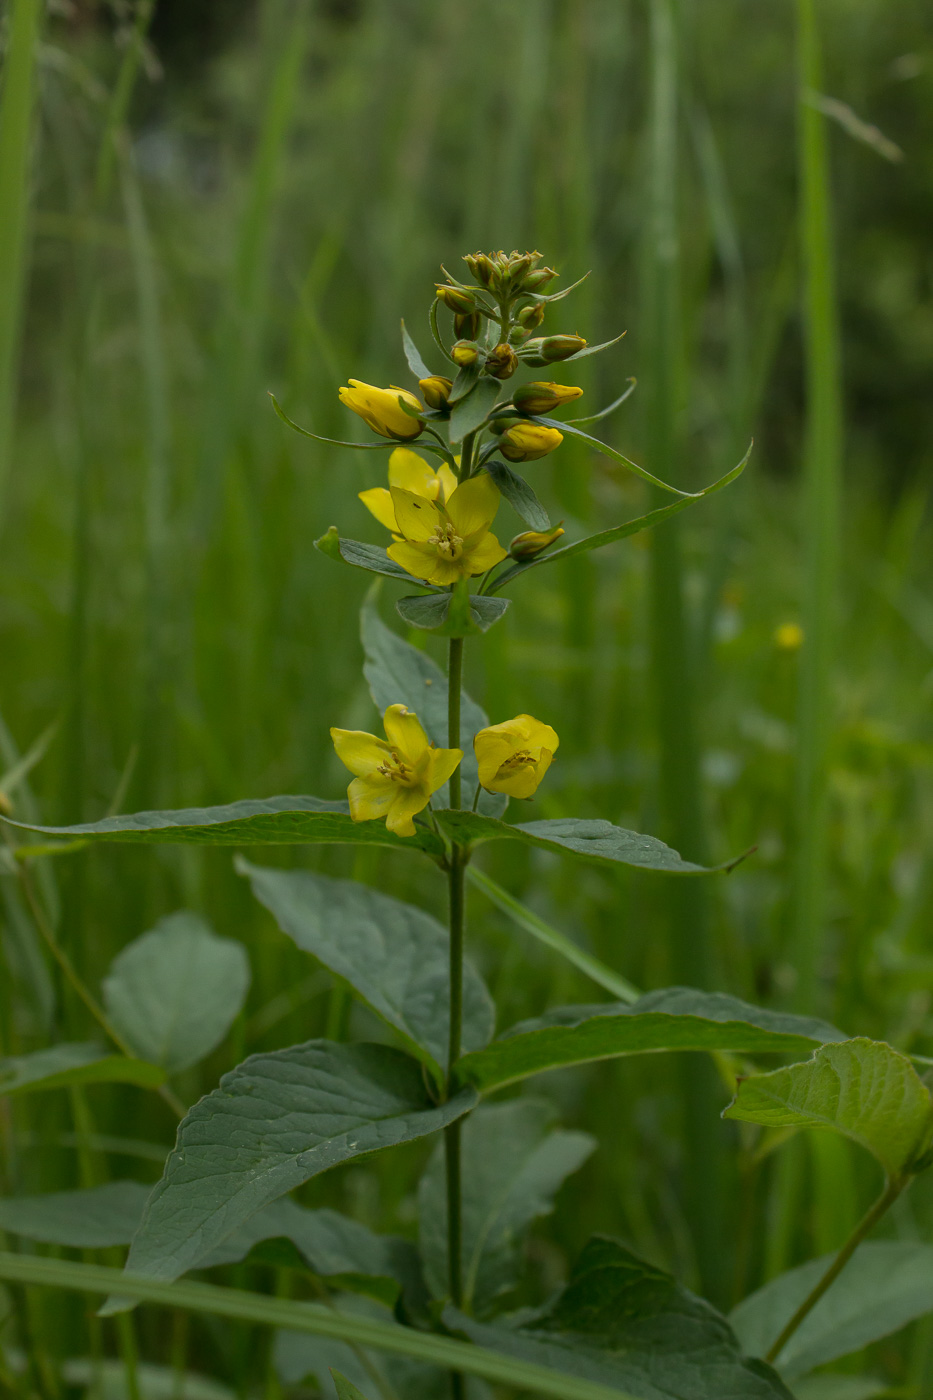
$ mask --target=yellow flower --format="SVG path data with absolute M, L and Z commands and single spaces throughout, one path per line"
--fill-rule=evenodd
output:
M 563 435 L 556 429 L 524 421 L 515 423 L 502 434 L 499 440 L 500 450 L 508 460 L 518 462 L 535 460 L 544 456 L 559 447 L 563 440 Z
M 398 447 L 389 455 L 388 478 L 390 487 L 400 488 L 442 506 L 457 487 L 457 479 L 451 468 L 445 462 L 435 471 L 420 455 L 408 448 Z M 359 498 L 377 520 L 394 534 L 397 540 L 401 540 L 390 490 L 380 486 L 359 493 Z
M 354 823 L 385 818 L 388 830 L 399 836 L 415 835 L 414 817 L 428 805 L 431 795 L 446 783 L 464 756 L 460 749 L 437 749 L 430 743 L 417 717 L 402 704 L 389 706 L 384 715 L 386 742 L 366 732 L 331 728 L 330 732 L 338 758 L 355 775 L 347 790 L 351 817 Z
M 416 438 L 423 430 L 423 424 L 406 413 L 400 405 L 400 398 L 414 410 L 421 413 L 422 405 L 414 394 L 395 386 L 385 389 L 369 385 L 354 379 L 349 379 L 349 387 L 340 387 L 339 400 L 360 416 L 378 434 L 385 437 L 406 440 Z
M 511 540 L 509 553 L 512 558 L 521 562 L 533 559 L 557 541 L 565 532 L 560 524 L 547 532 L 531 531 L 522 532 Z
M 802 627 L 797 622 L 785 622 L 776 628 L 774 634 L 774 642 L 779 649 L 789 651 L 797 650 L 802 646 L 804 639 L 804 633 Z
M 490 529 L 499 505 L 499 491 L 488 474 L 482 472 L 457 487 L 442 506 L 411 491 L 395 487 L 390 489 L 397 525 L 403 539 L 388 547 L 388 556 L 413 576 L 437 585 L 453 584 L 462 578 L 484 573 L 508 556 Z
M 553 756 L 559 745 L 559 739 L 554 729 L 525 713 L 511 720 L 481 730 L 474 738 L 474 748 L 478 762 L 479 780 L 484 789 L 518 798 L 531 798 L 551 764 Z

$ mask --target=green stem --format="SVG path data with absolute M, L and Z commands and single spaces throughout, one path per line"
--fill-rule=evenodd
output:
M 888 1181 L 883 1192 L 852 1232 L 835 1257 L 832 1263 L 813 1289 L 795 1312 L 766 1355 L 765 1360 L 771 1363 L 775 1362 L 787 1343 L 841 1272 L 851 1258 L 858 1246 L 892 1205 L 907 1185 L 909 1177 L 898 1177 Z
M 462 1026 L 464 917 L 466 852 L 455 843 L 449 859 L 448 876 L 449 906 L 449 994 L 448 1095 L 453 1091 L 453 1075 L 461 1050 Z M 460 1121 L 445 1128 L 445 1150 L 449 1289 L 452 1303 L 457 1308 L 462 1307 L 462 1210 Z M 449 646 L 448 677 L 448 744 L 452 749 L 460 746 L 460 732 L 463 638 L 451 638 Z M 449 785 L 451 808 L 461 808 L 461 776 L 459 766 L 451 777 Z M 452 1373 L 453 1400 L 460 1400 L 464 1389 L 463 1375 Z M 465 441 L 463 461 L 466 465 L 469 450 Z

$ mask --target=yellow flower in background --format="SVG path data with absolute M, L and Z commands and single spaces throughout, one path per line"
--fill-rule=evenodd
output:
M 388 556 L 413 576 L 441 586 L 455 583 L 462 578 L 484 573 L 508 556 L 490 529 L 499 505 L 499 491 L 487 472 L 481 472 L 456 488 L 442 506 L 409 490 L 392 487 L 390 493 L 398 529 L 403 538 L 388 547 Z
M 403 704 L 389 706 L 384 715 L 385 741 L 365 732 L 331 728 L 330 732 L 338 758 L 355 776 L 348 789 L 351 818 L 355 823 L 385 818 L 388 830 L 402 837 L 415 834 L 414 817 L 428 805 L 431 795 L 446 783 L 464 756 L 460 749 L 437 749 L 430 743 L 420 722 Z
M 510 720 L 481 730 L 474 738 L 474 748 L 478 764 L 480 785 L 487 790 L 518 798 L 531 798 L 551 764 L 553 756 L 559 745 L 559 739 L 553 728 L 526 714 L 521 714 Z
M 797 650 L 802 646 L 804 639 L 804 633 L 802 627 L 797 622 L 785 622 L 777 627 L 773 635 L 774 643 L 779 649 L 789 651 Z
M 519 462 L 539 459 L 559 447 L 563 440 L 563 434 L 556 429 L 533 423 L 521 421 L 513 424 L 502 433 L 499 442 L 501 453 L 510 461 Z
M 405 490 L 442 506 L 457 488 L 457 479 L 451 468 L 444 462 L 436 471 L 419 454 L 407 448 L 399 447 L 390 454 L 388 466 L 389 486 Z M 389 489 L 382 487 L 359 492 L 359 498 L 376 519 L 400 539 L 393 502 Z
M 399 403 L 400 398 L 414 410 L 420 413 L 423 407 L 415 395 L 394 385 L 387 389 L 372 386 L 357 380 L 349 379 L 349 387 L 341 387 L 338 392 L 341 402 L 358 414 L 376 433 L 384 437 L 406 440 L 416 438 L 423 430 L 423 424 L 406 413 Z

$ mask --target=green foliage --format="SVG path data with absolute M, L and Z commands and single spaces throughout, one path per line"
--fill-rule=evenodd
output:
M 164 1071 L 160 1066 L 131 1058 L 107 1053 L 98 1045 L 90 1043 L 61 1043 L 44 1050 L 0 1060 L 0 1096 L 97 1083 L 122 1083 L 154 1088 L 164 1081 Z
M 0 1228 L 25 1239 L 75 1248 L 99 1248 L 129 1244 L 139 1223 L 150 1188 L 136 1181 L 111 1181 L 90 1189 L 0 1199 Z
M 442 636 L 455 637 L 480 635 L 502 617 L 509 604 L 509 600 L 467 594 L 462 600 L 459 590 L 452 593 L 415 597 L 403 597 L 396 602 L 397 611 L 404 621 L 416 628 L 433 631 Z

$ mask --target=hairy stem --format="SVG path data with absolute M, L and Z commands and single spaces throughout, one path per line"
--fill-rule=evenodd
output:
M 810 1293 L 799 1306 L 766 1355 L 765 1359 L 771 1364 L 777 1359 L 787 1343 L 838 1276 L 849 1261 L 859 1245 L 891 1206 L 907 1185 L 909 1178 L 902 1176 L 888 1180 L 883 1192 L 863 1217 L 836 1255 L 832 1263 Z

